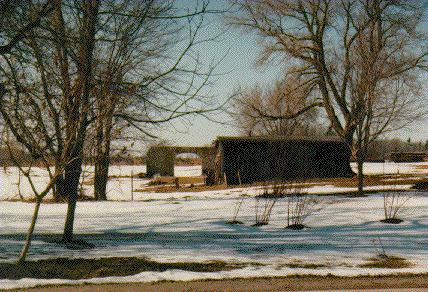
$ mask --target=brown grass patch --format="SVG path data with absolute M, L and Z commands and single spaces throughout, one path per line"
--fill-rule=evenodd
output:
M 384 257 L 379 257 L 369 258 L 367 263 L 366 263 L 359 265 L 359 267 L 370 268 L 381 268 L 394 269 L 409 268 L 413 266 L 413 264 L 407 260 L 403 258 L 392 256 L 388 256 Z
M 253 187 L 263 187 L 266 183 L 262 182 L 258 182 L 250 184 L 234 185 L 230 186 L 222 185 L 197 185 L 197 181 L 201 177 L 179 177 L 179 184 L 184 184 L 177 189 L 174 183 L 174 177 L 160 177 L 161 184 L 142 188 L 135 190 L 137 192 L 159 192 L 157 193 L 190 191 L 194 192 L 211 191 Z M 412 185 L 421 182 L 421 179 L 414 178 L 423 175 L 413 174 L 400 174 L 399 176 L 383 175 L 374 175 L 366 176 L 364 180 L 365 186 L 385 186 L 384 190 L 368 191 L 364 193 L 376 193 L 382 191 L 399 191 L 401 185 Z M 356 176 L 351 178 L 315 178 L 296 180 L 293 181 L 293 187 L 304 189 L 319 186 L 332 185 L 336 187 L 341 187 L 358 188 L 358 180 Z M 400 178 L 400 180 L 383 181 L 386 179 L 396 178 Z M 346 194 L 352 195 L 356 194 L 356 192 L 347 192 Z M 387 189 L 386 187 L 392 185 L 395 187 Z M 343 193 L 336 193 L 339 195 L 343 195 Z M 188 186 L 192 184 L 194 185 L 192 187 Z
M 146 173 L 141 172 L 139 173 L 135 173 L 131 176 L 132 175 L 110 175 L 109 174 L 108 179 L 112 179 L 129 178 L 146 178 Z
M 418 169 L 428 169 L 428 164 L 426 165 L 416 165 L 415 168 Z
M 126 276 L 133 275 L 146 271 L 157 271 L 161 272 L 170 269 L 177 269 L 196 272 L 213 272 L 243 268 L 247 264 L 232 264 L 221 261 L 199 262 L 185 262 L 163 263 L 142 258 L 130 257 L 115 257 L 111 258 L 89 259 L 79 259 L 59 258 L 46 260 L 32 261 L 25 262 L 21 265 L 17 265 L 13 263 L 0 263 L 0 279 L 42 278 L 47 279 L 59 278 L 62 279 L 87 279 L 97 277 Z

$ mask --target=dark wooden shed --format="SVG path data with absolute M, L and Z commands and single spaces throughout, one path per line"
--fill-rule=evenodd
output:
M 351 153 L 347 145 L 338 138 L 332 137 L 310 138 L 300 137 L 296 138 L 290 137 L 276 136 L 278 137 L 218 137 L 214 144 L 217 149 L 216 164 L 216 180 L 221 181 L 226 177 L 228 184 L 249 183 L 281 179 L 288 180 L 300 178 L 318 178 L 341 177 L 351 177 L 353 173 L 350 167 L 350 157 Z

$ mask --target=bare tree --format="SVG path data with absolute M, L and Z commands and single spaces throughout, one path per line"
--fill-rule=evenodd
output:
M 20 43 L 21 48 L 11 55 L 3 55 L 0 64 L 0 69 L 4 77 L 5 93 L 0 102 L 0 111 L 7 127 L 18 142 L 22 144 L 35 160 L 41 157 L 48 157 L 54 160 L 55 172 L 63 174 L 55 179 L 55 188 L 62 197 L 67 199 L 68 207 L 63 236 L 63 242 L 73 241 L 73 233 L 74 215 L 78 192 L 78 187 L 83 157 L 83 147 L 89 122 L 90 96 L 92 80 L 92 64 L 98 9 L 98 2 L 89 0 L 82 2 L 67 2 L 65 6 L 63 1 L 54 1 L 52 15 L 42 20 L 39 27 L 30 31 Z M 11 25 L 8 32 L 12 33 L 19 29 Z M 33 6 L 39 7 L 36 1 Z
M 35 227 L 38 217 L 39 210 L 43 200 L 49 193 L 52 189 L 57 179 L 61 175 L 56 168 L 54 173 L 51 171 L 49 157 L 39 157 L 38 160 L 46 169 L 49 177 L 49 180 L 43 190 L 38 190 L 35 185 L 32 178 L 32 166 L 35 161 L 33 160 L 28 164 L 27 161 L 17 158 L 16 148 L 17 149 L 13 142 L 8 128 L 6 127 L 1 135 L 2 141 L 5 145 L 8 151 L 8 157 L 12 162 L 24 176 L 28 181 L 35 199 L 35 205 L 30 225 L 27 234 L 25 242 L 17 261 L 17 265 L 24 263 L 31 245 L 31 243 Z M 28 165 L 23 167 L 23 162 Z M 20 151 L 17 155 L 21 155 Z M 21 192 L 20 197 L 22 198 Z
M 415 91 L 423 82 L 420 72 L 426 69 L 427 49 L 421 24 L 424 19 L 424 4 L 405 1 L 365 1 L 361 0 L 335 1 L 322 0 L 300 1 L 244 1 L 239 1 L 241 12 L 228 20 L 233 24 L 258 34 L 264 41 L 264 50 L 259 61 L 262 63 L 274 57 L 281 57 L 284 61 L 289 59 L 288 70 L 306 77 L 308 84 L 312 84 L 321 99 L 324 110 L 332 128 L 350 147 L 360 159 L 358 167 L 360 182 L 362 178 L 362 164 L 360 148 L 368 141 L 384 133 L 404 127 L 411 121 L 421 116 L 425 108 L 424 98 Z M 385 92 L 374 98 L 375 93 L 381 93 L 383 89 L 390 88 L 392 83 L 396 89 L 391 95 Z M 358 131 L 360 137 L 365 136 L 360 142 L 354 143 Z M 368 57 L 363 64 L 356 60 Z M 389 105 L 390 100 L 395 100 L 393 104 Z
M 41 20 L 49 15 L 53 10 L 52 1 L 48 1 L 42 2 L 36 5 L 30 1 L 0 1 L 0 33 L 1 37 L 0 50 L 0 55 L 9 54 L 32 30 L 40 26 Z M 19 23 L 21 26 L 13 30 L 13 33 L 8 34 L 4 33 L 8 30 L 11 20 L 20 12 L 26 15 L 25 22 Z
M 95 118 L 94 129 L 96 145 L 95 164 L 95 198 L 105 200 L 108 175 L 109 159 L 112 138 L 118 137 L 124 129 L 135 128 L 144 135 L 152 138 L 156 136 L 152 131 L 159 125 L 192 114 L 203 114 L 216 108 L 213 99 L 202 93 L 203 88 L 209 86 L 215 64 L 204 67 L 196 53 L 196 46 L 214 39 L 219 36 L 211 36 L 205 40 L 199 35 L 204 26 L 204 15 L 219 12 L 208 9 L 208 2 L 197 2 L 187 9 L 177 9 L 174 1 L 150 1 L 139 3 L 131 1 L 122 3 L 112 2 L 103 2 L 102 9 L 115 17 L 102 17 L 100 21 L 104 23 L 101 27 L 96 40 L 98 49 L 97 54 L 96 79 Z
M 263 91 L 259 86 L 248 90 L 233 100 L 232 106 L 233 110 L 231 114 L 235 121 L 236 126 L 240 128 L 245 133 L 249 135 L 312 135 L 321 131 L 315 129 L 318 116 L 318 112 L 317 108 L 322 106 L 321 101 L 315 102 L 311 96 L 312 87 L 308 86 L 297 76 L 292 76 L 288 75 L 282 80 L 276 83 L 273 89 Z
M 210 77 L 216 65 L 209 66 L 205 72 L 200 71 L 202 64 L 193 48 L 206 40 L 198 37 L 202 24 L 201 16 L 206 12 L 206 3 L 198 4 L 196 11 L 178 15 L 173 2 L 149 1 L 139 8 L 139 4 L 132 1 L 123 2 L 87 0 L 82 2 L 57 0 L 51 2 L 53 7 L 49 16 L 40 18 L 40 25 L 27 32 L 12 54 L 3 54 L 0 61 L 1 85 L 0 111 L 7 127 L 18 142 L 24 146 L 34 160 L 48 156 L 59 175 L 55 180 L 54 190 L 57 197 L 67 200 L 68 206 L 63 235 L 63 243 L 73 241 L 74 217 L 84 153 L 83 149 L 88 139 L 88 129 L 93 126 L 99 151 L 99 165 L 103 164 L 112 136 L 112 128 L 133 126 L 146 133 L 149 125 L 155 125 L 191 114 L 205 114 L 214 101 L 201 90 L 210 84 Z M 27 13 L 17 13 L 4 33 L 13 36 L 25 21 Z M 166 38 L 167 45 L 176 41 L 176 47 L 158 51 L 156 46 L 165 44 L 162 38 L 171 35 L 175 29 L 177 38 Z M 187 25 L 183 31 L 181 25 L 162 28 L 161 21 L 176 21 L 181 20 Z M 29 9 L 39 9 L 43 3 L 32 1 Z M 101 177 L 108 174 L 104 166 Z M 182 38 L 185 32 L 189 33 L 187 38 Z M 169 61 L 162 64 L 159 60 Z
M 353 150 L 353 154 L 357 161 L 358 173 L 358 189 L 361 195 L 364 187 L 363 164 L 367 157 L 370 145 L 381 135 L 387 132 L 405 127 L 426 114 L 424 99 L 417 98 L 422 95 L 421 84 L 414 72 L 403 72 L 396 74 L 396 62 L 390 63 L 397 60 L 390 60 L 391 50 L 406 51 L 406 47 L 401 44 L 393 44 L 389 42 L 390 37 L 397 41 L 395 37 L 399 32 L 400 26 L 407 23 L 399 23 L 399 26 L 383 19 L 382 10 L 387 8 L 377 1 L 372 3 L 367 3 L 364 8 L 368 16 L 364 24 L 359 25 L 360 31 L 356 38 L 353 53 L 350 59 L 351 64 L 349 88 L 356 126 Z M 411 27 L 407 27 L 408 33 L 418 33 Z M 357 23 L 363 21 L 356 19 Z

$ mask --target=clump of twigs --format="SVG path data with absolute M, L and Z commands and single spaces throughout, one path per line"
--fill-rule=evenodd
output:
M 237 219 L 238 214 L 241 207 L 244 199 L 243 198 L 239 199 L 235 202 L 233 215 L 231 220 L 230 220 L 225 223 L 233 225 L 234 224 L 243 224 L 243 222 L 238 220 Z
M 296 230 L 300 230 L 306 227 L 304 224 L 305 219 L 315 211 L 321 208 L 315 208 L 319 203 L 319 201 L 315 199 L 310 197 L 302 191 L 302 187 L 295 183 L 291 183 L 287 189 L 287 228 Z
M 256 197 L 255 206 L 255 217 L 256 223 L 251 226 L 261 226 L 269 224 L 270 218 L 272 211 L 273 208 L 278 199 L 279 198 L 273 197 Z
M 286 188 L 286 184 L 279 180 L 274 181 L 265 183 L 263 189 L 263 193 L 257 196 L 255 202 L 255 216 L 256 222 L 251 226 L 261 226 L 269 224 L 271 214 L 272 210 L 278 199 L 284 196 L 284 189 Z
M 403 196 L 403 192 L 384 192 L 383 197 L 384 219 L 380 221 L 384 223 L 394 224 L 398 224 L 404 221 L 399 217 L 400 212 L 401 214 L 402 209 L 406 203 L 412 196 Z
M 286 183 L 280 180 L 275 180 L 271 182 L 265 182 L 265 183 L 263 187 L 263 193 L 257 196 L 259 198 L 280 198 L 285 196 L 287 192 L 286 191 L 289 187 Z
M 391 224 L 398 224 L 404 221 L 399 217 L 402 212 L 404 205 L 410 200 L 412 196 L 401 191 L 391 191 L 383 193 L 383 199 L 384 219 L 380 222 Z M 395 189 L 397 185 L 397 181 L 395 187 Z

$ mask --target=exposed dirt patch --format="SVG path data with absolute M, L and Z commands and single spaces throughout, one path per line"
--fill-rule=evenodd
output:
M 424 165 L 416 165 L 415 168 L 418 169 L 428 169 L 428 165 L 426 164 L 422 164 Z
M 302 224 L 290 224 L 292 225 L 289 225 L 285 228 L 289 229 L 296 230 L 301 230 L 305 228 L 306 226 Z
M 241 221 L 237 220 L 230 220 L 232 221 L 227 221 L 226 224 L 232 225 L 241 224 L 245 224 Z
M 250 226 L 257 227 L 268 225 L 268 223 L 262 222 L 258 222 L 260 223 L 256 223 Z
M 423 190 L 428 190 L 428 180 L 424 180 L 426 181 L 422 181 L 415 183 L 412 187 L 412 189 Z
M 137 192 L 156 192 L 160 193 L 169 192 L 186 192 L 190 191 L 195 192 L 225 190 L 238 188 L 259 187 L 264 187 L 266 183 L 261 182 L 257 183 L 238 185 L 231 186 L 221 185 L 214 185 L 210 186 L 204 185 L 195 185 L 193 187 L 185 186 L 184 185 L 179 188 L 173 185 L 173 177 L 169 177 L 167 182 L 166 177 L 165 179 L 166 185 L 153 185 L 135 190 Z M 398 191 L 401 185 L 411 185 L 420 183 L 423 178 L 423 175 L 417 174 L 402 174 L 398 175 L 373 175 L 365 176 L 365 181 L 364 179 L 365 186 L 379 186 L 394 185 L 394 189 L 386 189 L 381 191 Z M 336 187 L 347 187 L 358 188 L 358 180 L 356 176 L 351 178 L 314 178 L 298 180 L 293 180 L 293 187 L 303 189 L 318 186 L 332 185 Z M 370 193 L 379 192 L 379 190 L 375 191 L 368 191 L 364 193 Z M 356 192 L 351 192 L 348 194 L 356 194 Z M 191 177 L 185 179 L 191 181 Z M 388 182 L 384 180 L 388 178 Z M 190 181 L 185 183 L 192 183 Z M 197 181 L 198 177 L 195 178 Z
M 381 222 L 389 224 L 398 224 L 403 222 L 403 220 L 398 218 L 390 218 L 386 219 L 380 220 Z
M 149 260 L 144 258 L 128 257 L 120 258 L 114 257 L 112 258 L 88 259 L 77 259 L 61 258 L 26 262 L 21 265 L 17 265 L 13 263 L 0 263 L 0 279 L 11 279 L 32 278 L 55 279 L 53 278 L 68 279 L 87 279 L 97 277 L 125 276 L 134 275 L 146 271 L 157 271 L 161 272 L 170 269 L 177 269 L 196 272 L 213 272 L 243 268 L 247 264 L 232 264 L 221 261 L 199 262 L 185 262 L 163 263 Z

